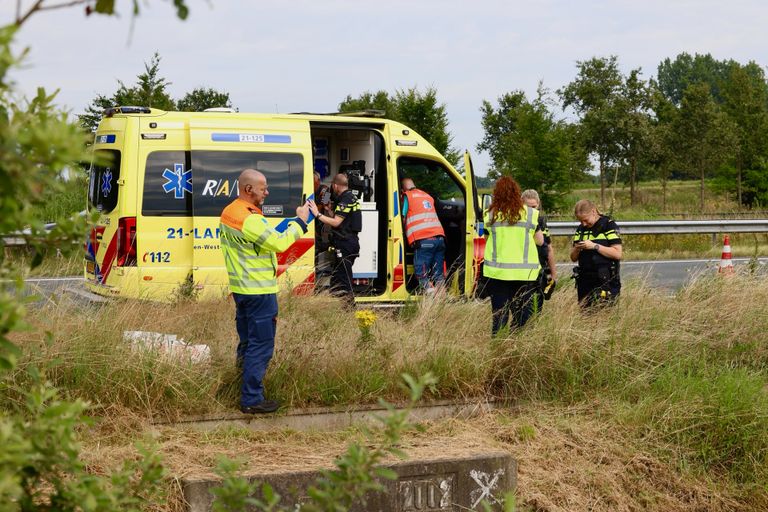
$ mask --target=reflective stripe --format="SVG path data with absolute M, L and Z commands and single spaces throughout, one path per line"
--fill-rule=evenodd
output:
M 489 267 L 505 269 L 524 269 L 528 270 L 537 269 L 541 266 L 537 263 L 536 264 L 526 263 L 502 263 L 494 261 L 488 260 L 484 263 Z
M 274 269 L 273 265 L 268 267 L 243 267 L 247 270 L 251 272 L 271 271 L 275 270 Z
M 410 216 L 407 217 L 408 221 L 411 222 L 417 221 L 425 219 L 438 219 L 437 215 L 434 213 L 421 213 L 423 214 L 418 214 Z
M 248 254 L 245 254 L 241 257 L 246 260 L 269 260 L 273 259 L 271 254 L 261 255 Z
M 409 237 L 414 233 L 424 229 L 435 227 L 443 227 L 439 221 L 435 221 L 433 222 L 429 222 L 421 223 L 406 230 L 406 236 Z

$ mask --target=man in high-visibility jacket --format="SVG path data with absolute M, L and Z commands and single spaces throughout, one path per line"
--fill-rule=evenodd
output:
M 248 414 L 273 412 L 279 408 L 279 402 L 264 398 L 263 377 L 273 354 L 278 310 L 277 299 L 278 286 L 276 277 L 277 265 L 276 253 L 285 251 L 306 232 L 309 209 L 306 204 L 296 208 L 297 219 L 292 220 L 282 233 L 272 228 L 260 209 L 269 193 L 266 178 L 260 171 L 246 168 L 240 175 L 238 181 L 239 197 L 227 206 L 221 214 L 220 225 L 220 241 L 229 278 L 229 287 L 236 305 L 236 326 L 239 338 L 237 350 L 237 361 L 243 372 L 240 406 L 242 412 Z
M 401 183 L 401 190 L 403 198 L 402 215 L 405 220 L 405 230 L 408 243 L 414 250 L 414 267 L 420 288 L 427 293 L 432 293 L 444 283 L 445 239 L 445 233 L 436 212 L 434 199 L 428 193 L 416 188 L 412 178 L 402 178 Z

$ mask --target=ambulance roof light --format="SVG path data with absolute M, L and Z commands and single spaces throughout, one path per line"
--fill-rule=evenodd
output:
M 366 109 L 361 111 L 347 112 L 338 112 L 334 115 L 339 115 L 353 117 L 372 117 L 381 118 L 385 117 L 386 113 L 384 110 L 374 109 Z
M 151 113 L 151 109 L 149 107 L 139 106 L 118 106 L 114 107 L 111 107 L 104 110 L 104 117 L 113 117 L 116 113 L 127 114 L 147 114 Z
M 209 108 L 202 110 L 205 112 L 221 112 L 234 113 L 238 112 L 238 110 L 230 107 L 212 107 L 214 108 Z

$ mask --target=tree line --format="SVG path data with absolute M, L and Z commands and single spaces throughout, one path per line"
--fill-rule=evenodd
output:
M 669 179 L 698 179 L 700 209 L 704 209 L 705 183 L 709 181 L 720 190 L 734 195 L 740 205 L 752 207 L 768 204 L 768 85 L 763 68 L 753 61 L 743 64 L 731 59 L 720 61 L 709 55 L 682 53 L 673 59 L 667 58 L 658 65 L 656 76 L 645 79 L 639 67 L 622 73 L 617 56 L 598 57 L 576 62 L 576 75 L 569 83 L 554 92 L 540 83 L 534 98 L 517 89 L 503 94 L 494 103 L 483 99 L 480 107 L 484 136 L 475 149 L 488 153 L 491 159 L 490 180 L 507 174 L 516 178 L 524 188 L 536 188 L 550 207 L 558 207 L 577 182 L 590 181 L 593 169 L 599 178 L 601 204 L 609 207 L 605 189 L 620 183 L 629 185 L 631 206 L 639 203 L 638 181 L 653 179 L 661 181 L 664 209 Z M 337 105 L 340 113 L 371 109 L 384 110 L 386 117 L 404 123 L 423 136 L 455 166 L 460 160 L 460 151 L 454 147 L 445 104 L 439 101 L 437 88 L 413 89 L 367 91 L 357 96 L 348 95 Z M 118 88 L 112 95 L 97 95 L 80 120 L 88 130 L 94 130 L 105 107 L 119 105 L 140 105 L 169 110 L 201 111 L 213 107 L 233 107 L 228 93 L 200 87 L 173 101 L 166 89 L 170 83 L 159 75 L 160 56 L 155 54 L 131 87 L 118 80 Z

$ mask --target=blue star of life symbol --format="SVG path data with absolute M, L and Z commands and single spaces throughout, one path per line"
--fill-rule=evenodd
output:
M 111 170 L 107 169 L 105 173 L 102 175 L 102 179 L 101 190 L 103 196 L 108 196 L 111 191 L 112 186 L 111 183 L 112 179 L 112 175 Z
M 166 168 L 163 172 L 162 176 L 167 180 L 163 185 L 163 188 L 166 193 L 173 191 L 175 200 L 184 198 L 185 192 L 192 193 L 192 185 L 191 181 L 192 177 L 192 170 L 184 171 L 184 165 L 180 163 L 174 163 L 174 170 L 172 171 Z

